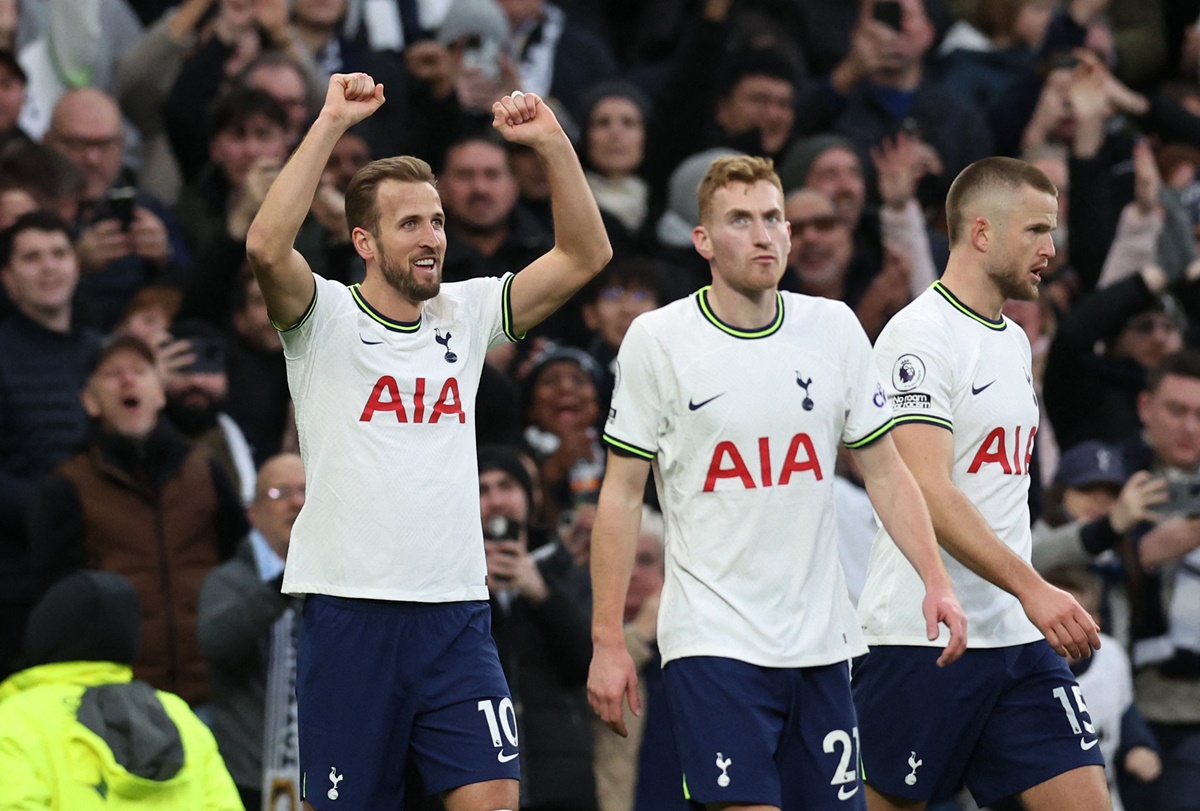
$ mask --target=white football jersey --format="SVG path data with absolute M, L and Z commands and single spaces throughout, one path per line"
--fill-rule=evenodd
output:
M 937 426 L 953 432 L 954 460 L 951 480 L 980 511 L 1001 541 L 1028 562 L 1032 546 L 1028 504 L 1029 466 L 1040 413 L 1032 382 L 1030 345 L 1022 328 L 1003 318 L 995 322 L 964 306 L 941 282 L 937 282 L 890 320 L 878 338 L 874 351 L 877 367 L 887 389 L 897 426 L 912 422 Z M 943 626 L 938 641 L 928 641 L 921 609 L 924 588 L 914 569 L 881 528 L 873 544 L 866 583 L 857 608 L 869 644 L 945 646 L 950 634 Z M 942 555 L 968 622 L 968 645 L 974 649 L 1025 644 L 1043 636 L 1025 615 L 1017 599 L 968 569 L 943 550 Z
M 843 661 L 866 650 L 848 597 L 839 559 L 832 490 L 838 443 L 861 448 L 890 430 L 891 413 L 871 359 L 869 343 L 853 313 L 843 303 L 786 293 L 778 294 L 776 320 L 759 331 L 744 331 L 722 323 L 709 308 L 706 289 L 635 319 L 619 350 L 616 387 L 604 438 L 614 448 L 652 461 L 665 524 L 666 577 L 659 617 L 659 643 L 664 662 L 687 656 L 722 656 L 770 667 L 808 667 Z
M 287 594 L 319 594 L 400 601 L 439 602 L 488 599 L 480 513 L 475 435 L 476 393 L 487 349 L 512 338 L 509 276 L 443 284 L 439 295 L 426 302 L 419 321 L 405 324 L 387 319 L 363 300 L 358 290 L 316 276 L 316 295 L 308 313 L 297 326 L 281 333 L 306 476 L 306 500 L 293 528 L 283 583 Z

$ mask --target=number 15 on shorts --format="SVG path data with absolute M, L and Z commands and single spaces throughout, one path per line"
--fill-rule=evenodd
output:
M 1079 685 L 1072 685 L 1072 692 L 1077 710 L 1072 704 L 1064 686 L 1057 687 L 1052 691 L 1054 696 L 1062 705 L 1073 733 L 1082 736 L 1080 742 L 1080 748 L 1084 750 L 1092 749 L 1099 741 L 1094 725 L 1089 720 L 1090 714 L 1084 701 Z M 1092 740 L 1087 740 L 1090 734 Z

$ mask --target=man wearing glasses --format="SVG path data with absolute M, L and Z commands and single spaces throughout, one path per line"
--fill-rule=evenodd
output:
M 294 801 L 284 807 L 299 808 L 298 772 L 295 720 L 295 632 L 299 600 L 281 593 L 282 576 L 293 525 L 305 501 L 305 478 L 301 459 L 297 454 L 284 453 L 267 460 L 260 469 L 254 499 L 247 509 L 252 529 L 239 546 L 235 556 L 207 576 L 199 597 L 197 636 L 208 665 L 212 688 L 212 728 L 222 755 L 247 809 L 261 809 L 263 791 L 270 791 L 273 804 L 280 794 Z

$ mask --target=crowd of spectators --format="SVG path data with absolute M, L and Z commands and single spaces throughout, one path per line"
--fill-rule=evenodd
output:
M 444 282 L 517 271 L 554 244 L 548 181 L 533 151 L 500 140 L 491 129 L 491 103 L 513 88 L 544 95 L 576 145 L 614 247 L 614 260 L 583 292 L 520 343 L 492 350 L 479 391 L 480 494 L 492 581 L 495 634 L 513 691 L 529 808 L 619 811 L 681 807 L 656 685 L 653 617 L 661 584 L 661 527 L 652 490 L 627 618 L 629 643 L 643 669 L 647 715 L 633 740 L 617 745 L 589 720 L 584 695 L 588 654 L 587 541 L 605 458 L 599 439 L 614 384 L 616 351 L 633 318 L 706 285 L 709 269 L 692 248 L 697 182 L 714 156 L 741 153 L 772 157 L 783 180 L 792 247 L 782 289 L 845 301 L 873 340 L 890 317 L 937 278 L 948 254 L 943 204 L 950 180 L 971 161 L 1000 153 L 1038 165 L 1060 189 L 1056 253 L 1037 302 L 1010 302 L 1005 314 L 1029 335 L 1040 415 L 1030 497 L 1037 566 L 1094 601 L 1115 646 L 1127 652 L 1131 701 L 1117 707 L 1112 777 L 1130 809 L 1200 809 L 1200 353 L 1200 0 L 22 0 L 0 0 L 0 680 L 20 669 L 29 611 L 52 586 L 82 569 L 120 573 L 133 584 L 140 606 L 139 645 L 116 659 L 156 689 L 180 695 L 212 729 L 243 799 L 250 807 L 289 796 L 288 771 L 286 676 L 295 606 L 274 590 L 304 489 L 281 343 L 245 259 L 245 235 L 273 178 L 316 114 L 329 74 L 364 70 L 385 86 L 386 105 L 337 144 L 296 245 L 317 274 L 350 285 L 364 273 L 345 226 L 344 192 L 354 172 L 374 158 L 412 153 L 433 166 L 448 224 Z M 837 488 L 844 562 L 853 591 L 871 539 L 871 510 L 849 465 Z

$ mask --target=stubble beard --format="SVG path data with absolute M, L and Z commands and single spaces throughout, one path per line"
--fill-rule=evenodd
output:
M 428 300 L 438 295 L 441 281 L 441 263 L 438 259 L 438 276 L 432 281 L 424 284 L 417 281 L 412 270 L 401 267 L 399 263 L 394 262 L 387 255 L 380 255 L 379 260 L 379 267 L 386 282 L 404 298 L 413 302 L 420 302 Z

